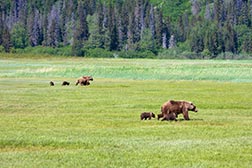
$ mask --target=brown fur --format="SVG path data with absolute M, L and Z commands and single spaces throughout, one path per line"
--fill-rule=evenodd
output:
M 70 85 L 70 82 L 64 81 L 62 82 L 62 86 Z
M 141 112 L 140 118 L 141 120 L 145 119 L 146 121 L 147 117 L 150 121 L 152 117 L 155 118 L 155 114 L 152 112 L 143 112 L 142 114 Z
M 78 78 L 76 82 L 76 85 L 80 84 L 81 86 L 85 85 L 83 86 L 90 85 L 90 82 L 88 81 L 93 81 L 93 77 L 91 76 L 83 76 L 79 78 Z
M 54 82 L 52 81 L 50 81 L 50 86 L 54 86 Z
M 177 121 L 176 117 L 177 119 L 177 117 L 175 113 L 169 113 L 169 115 L 168 113 L 166 117 L 162 119 L 162 121 L 165 120 L 173 120 Z M 165 116 L 161 113 L 162 114 L 158 114 L 158 120 L 163 117 Z
M 183 114 L 183 116 L 185 120 L 189 120 L 189 116 L 188 111 L 192 111 L 196 112 L 198 111 L 196 107 L 192 102 L 184 101 L 177 101 L 171 100 L 166 102 L 162 105 L 161 110 L 163 117 L 162 121 L 165 120 L 169 120 L 175 116 L 175 119 L 179 114 Z

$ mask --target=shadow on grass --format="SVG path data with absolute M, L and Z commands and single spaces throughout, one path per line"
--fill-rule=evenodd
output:
M 172 120 L 165 120 L 163 121 L 176 122 L 182 122 L 195 121 L 203 121 L 203 119 L 194 119 L 186 120 L 182 118 L 178 119 L 176 120 L 178 121 Z M 160 121 L 162 121 L 161 119 Z
M 199 118 L 194 119 L 186 120 L 182 118 L 176 120 L 179 121 L 203 121 L 203 119 L 197 119 Z

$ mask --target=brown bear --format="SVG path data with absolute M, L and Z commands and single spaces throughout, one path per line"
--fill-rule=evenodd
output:
M 66 86 L 70 85 L 70 82 L 64 81 L 62 82 L 62 86 L 65 86 L 68 85 Z
M 182 113 L 185 120 L 189 120 L 189 116 L 188 111 L 192 111 L 196 112 L 198 111 L 196 107 L 192 102 L 184 101 L 179 101 L 169 100 L 162 105 L 161 110 L 163 117 L 162 121 L 165 120 L 169 120 L 175 116 L 175 118 L 180 114 Z M 173 113 L 175 114 L 172 114 Z
M 49 86 L 54 86 L 54 82 L 52 81 L 51 80 L 49 84 L 51 85 Z
M 91 76 L 83 76 L 79 78 L 78 78 L 76 82 L 76 86 L 77 85 L 79 84 L 83 86 L 84 84 L 84 86 L 89 85 L 90 85 L 90 82 L 88 81 L 93 81 L 93 77 Z
M 143 112 L 142 114 L 141 112 L 140 118 L 141 120 L 145 119 L 146 121 L 147 117 L 150 121 L 152 117 L 155 118 L 155 114 L 152 112 Z

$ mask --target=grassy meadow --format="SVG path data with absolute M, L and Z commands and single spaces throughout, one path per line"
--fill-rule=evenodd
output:
M 246 168 L 251 166 L 252 160 L 252 61 L 194 60 L 162 60 L 140 59 L 105 59 L 42 57 L 38 59 L 4 55 L 0 55 L 0 167 L 89 167 L 93 168 L 114 167 L 160 168 L 175 167 L 181 168 L 196 167 L 207 168 L 211 167 Z M 160 106 L 168 99 L 193 101 L 197 106 L 199 113 L 189 112 L 190 121 L 184 121 L 181 114 L 178 121 L 166 121 L 162 122 L 155 119 L 148 121 L 140 121 L 140 113 L 144 111 L 152 111 L 156 114 L 160 113 Z M 76 78 L 83 75 L 91 75 L 95 78 L 88 87 L 74 85 Z M 60 86 L 64 79 L 70 82 L 71 86 Z M 55 82 L 55 87 L 48 86 L 51 80 Z

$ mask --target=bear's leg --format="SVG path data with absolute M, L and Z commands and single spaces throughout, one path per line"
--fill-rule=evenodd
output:
M 158 114 L 158 120 L 163 117 L 163 114 L 161 113 L 162 114 Z
M 160 121 L 169 120 L 169 118 L 168 114 L 165 114 L 162 120 Z
M 185 120 L 190 120 L 189 117 L 188 111 L 184 111 L 183 114 Z
M 171 113 L 170 120 L 174 120 L 177 121 L 176 117 L 178 115 L 174 113 Z

